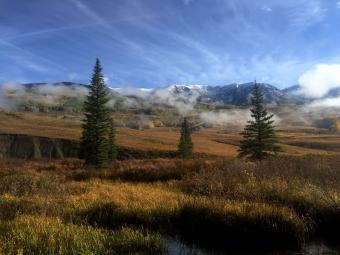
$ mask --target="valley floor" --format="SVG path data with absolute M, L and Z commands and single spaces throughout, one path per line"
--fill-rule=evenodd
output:
M 81 116 L 77 115 L 53 114 L 40 114 L 0 111 L 0 134 L 23 134 L 33 136 L 39 136 L 53 138 L 60 138 L 74 140 L 78 140 L 81 135 Z M 278 126 L 278 133 L 279 142 L 283 149 L 283 155 L 304 155 L 309 154 L 340 155 L 340 134 L 326 131 L 328 130 L 304 127 Z M 161 127 L 150 129 L 140 130 L 128 128 L 117 128 L 117 141 L 118 145 L 144 151 L 176 151 L 179 138 L 179 129 L 171 127 Z M 241 138 L 239 130 L 224 128 L 202 128 L 193 134 L 194 147 L 195 153 L 206 154 L 211 156 L 226 157 L 235 157 L 237 154 L 238 145 Z

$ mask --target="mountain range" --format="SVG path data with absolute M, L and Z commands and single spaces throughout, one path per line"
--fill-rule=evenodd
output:
M 174 85 L 169 87 L 174 95 L 178 95 L 190 97 L 191 96 L 197 96 L 198 100 L 208 102 L 214 103 L 218 103 L 224 105 L 249 105 L 254 85 L 251 83 L 238 84 L 234 83 L 235 84 L 231 84 L 223 86 L 198 86 Z M 259 83 L 259 86 L 263 94 L 265 103 L 273 105 L 294 104 L 303 104 L 307 102 L 307 99 L 302 97 L 295 94 L 295 90 L 281 90 L 269 84 Z
M 136 89 L 112 88 L 112 96 L 131 97 L 149 100 L 159 99 L 158 102 L 170 98 L 176 100 L 192 102 L 196 101 L 199 102 L 223 105 L 228 105 L 245 106 L 250 104 L 251 95 L 253 90 L 253 83 L 237 84 L 236 83 L 222 86 L 196 85 L 173 85 L 151 89 Z M 299 105 L 311 102 L 313 99 L 298 93 L 302 88 L 298 85 L 292 86 L 284 89 L 280 89 L 272 85 L 264 83 L 258 83 L 259 86 L 263 93 L 265 103 L 272 105 Z M 87 88 L 88 85 L 70 82 L 61 82 L 57 83 L 29 83 L 21 84 L 27 91 L 32 92 L 40 90 L 41 87 L 48 85 L 56 88 L 65 87 L 75 90 Z M 324 98 L 331 98 L 340 96 L 340 87 L 330 91 Z
M 174 97 L 187 98 L 196 98 L 198 101 L 205 102 L 215 103 L 223 105 L 234 105 L 238 106 L 249 105 L 251 100 L 251 96 L 253 91 L 253 83 L 235 84 L 220 86 L 185 85 L 174 85 L 164 88 L 158 88 L 153 91 L 153 93 L 167 89 Z M 265 103 L 272 105 L 285 105 L 290 104 L 299 105 L 310 101 L 312 99 L 298 95 L 299 86 L 295 86 L 285 89 L 279 89 L 269 84 L 259 83 L 259 86 L 263 94 Z

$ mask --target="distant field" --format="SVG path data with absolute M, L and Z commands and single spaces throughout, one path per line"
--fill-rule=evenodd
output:
M 81 115 L 68 115 L 19 113 L 0 111 L 0 133 L 23 134 L 56 138 L 75 139 L 79 139 L 81 134 Z M 279 140 L 284 150 L 283 154 L 292 155 L 317 154 L 340 154 L 340 134 L 332 133 L 327 133 L 325 130 L 313 128 L 285 127 L 278 127 L 278 132 Z M 163 151 L 176 150 L 179 137 L 179 131 L 177 128 L 165 127 L 157 128 L 141 130 L 126 128 L 117 128 L 117 136 L 118 144 L 127 147 L 144 150 L 159 150 Z M 216 156 L 236 156 L 240 137 L 238 130 L 227 130 L 220 128 L 203 128 L 193 134 L 193 139 L 195 146 L 195 152 L 201 153 L 205 153 Z

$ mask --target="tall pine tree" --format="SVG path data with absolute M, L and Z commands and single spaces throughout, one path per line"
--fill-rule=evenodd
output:
M 109 145 L 108 152 L 108 160 L 111 161 L 115 161 L 117 158 L 117 151 L 116 144 L 115 131 L 113 119 L 111 117 L 109 125 L 108 147 Z
M 277 140 L 275 134 L 274 122 L 272 119 L 273 115 L 268 113 L 264 105 L 263 95 L 259 86 L 255 80 L 253 94 L 251 100 L 252 107 L 250 108 L 252 120 L 248 121 L 242 133 L 243 137 L 239 150 L 239 157 L 248 157 L 253 160 L 262 160 L 271 155 L 275 154 L 280 151 L 280 147 L 277 144 Z
M 191 128 L 187 118 L 184 118 L 184 119 L 181 126 L 181 132 L 180 139 L 178 147 L 178 151 L 179 155 L 183 158 L 192 158 L 193 156 L 193 143 L 191 139 Z
M 83 130 L 80 147 L 80 156 L 84 159 L 87 165 L 92 165 L 96 167 L 105 167 L 109 159 L 109 148 L 110 140 L 109 142 L 110 132 L 114 129 L 110 129 L 111 125 L 111 120 L 109 108 L 107 106 L 109 99 L 109 91 L 105 84 L 101 65 L 99 59 L 97 59 L 91 81 L 90 90 L 84 105 L 85 117 L 83 124 Z

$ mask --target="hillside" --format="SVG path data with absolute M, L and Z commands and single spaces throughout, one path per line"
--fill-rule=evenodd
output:
M 0 134 L 18 134 L 39 137 L 43 137 L 73 140 L 79 140 L 81 133 L 81 116 L 46 114 L 19 113 L 2 111 L 0 114 Z M 303 127 L 281 126 L 278 131 L 279 140 L 284 149 L 284 154 L 291 155 L 318 154 L 340 154 L 340 136 L 336 133 L 328 132 L 324 129 L 308 127 Z M 175 127 L 162 127 L 140 130 L 123 127 L 117 129 L 117 141 L 119 146 L 144 151 L 176 151 L 179 137 L 179 129 Z M 217 127 L 213 128 L 202 128 L 193 133 L 194 148 L 195 152 L 215 156 L 236 156 L 240 137 L 240 130 L 230 129 L 226 129 L 222 127 Z M 121 118 L 117 114 L 113 114 L 115 119 Z

